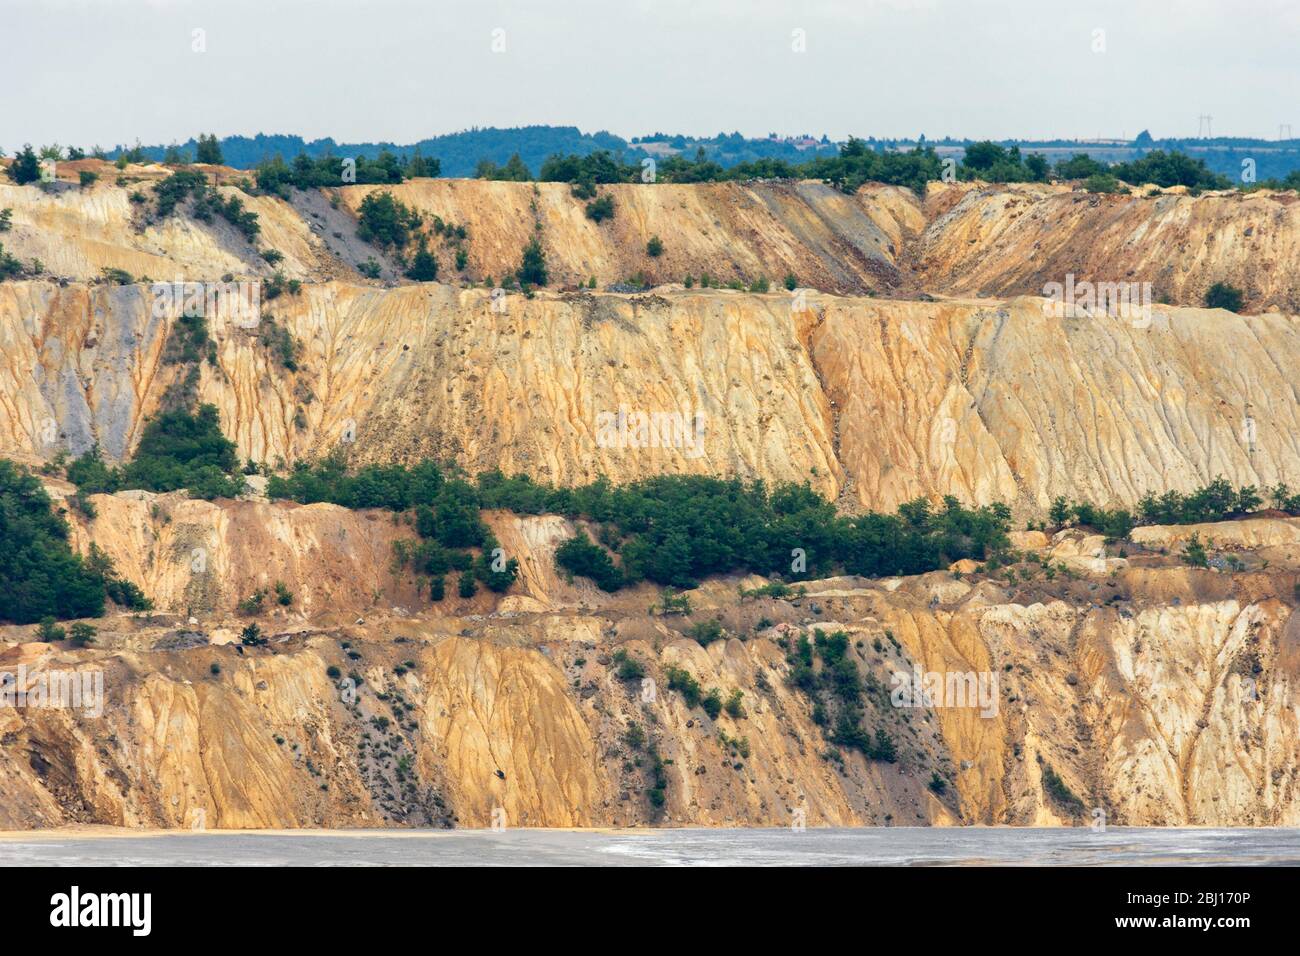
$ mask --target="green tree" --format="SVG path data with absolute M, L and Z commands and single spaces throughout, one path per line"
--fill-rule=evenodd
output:
M 200 134 L 197 141 L 196 162 L 201 164 L 222 165 L 224 161 L 221 149 L 215 134 Z
M 8 174 L 11 180 L 19 185 L 23 185 L 40 180 L 40 162 L 38 157 L 30 144 L 26 144 L 23 148 L 14 158 L 8 169 Z
M 64 519 L 54 512 L 51 501 L 41 482 L 28 471 L 0 458 L 0 596 L 0 617 L 19 624 L 35 623 L 43 618 L 77 618 L 102 616 L 105 603 L 105 583 L 103 577 L 87 567 L 83 559 L 69 547 L 69 529 Z
M 69 631 L 69 638 L 74 647 L 83 648 L 96 641 L 97 629 L 91 625 L 80 621 L 72 624 Z
M 434 255 L 428 250 L 426 241 L 421 237 L 418 248 L 406 273 L 407 278 L 423 282 L 431 282 L 436 281 L 438 273 L 438 262 Z
M 1205 304 L 1207 308 L 1224 309 L 1231 312 L 1240 313 L 1244 299 L 1242 291 L 1233 285 L 1223 282 L 1215 282 L 1208 290 L 1205 297 Z
M 519 282 L 523 285 L 545 286 L 548 281 L 548 273 L 543 249 L 538 238 L 534 237 L 524 249 L 521 264 L 516 274 Z

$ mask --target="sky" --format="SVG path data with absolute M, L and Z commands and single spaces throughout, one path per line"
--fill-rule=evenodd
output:
M 629 137 L 658 131 L 699 135 L 727 132 L 896 137 L 1044 138 L 1197 135 L 1201 114 L 1211 115 L 1213 134 L 1277 138 L 1280 124 L 1300 126 L 1300 0 L 671 0 L 0 0 L 0 148 L 57 142 L 82 146 L 182 142 L 198 134 L 294 133 L 310 138 L 405 143 L 474 126 L 571 125 Z

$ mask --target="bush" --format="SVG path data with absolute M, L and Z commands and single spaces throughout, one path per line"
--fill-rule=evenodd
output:
M 1097 174 L 1088 177 L 1084 183 L 1084 187 L 1089 193 L 1112 194 L 1126 192 L 1125 187 L 1117 178 L 1109 174 Z
M 8 175 L 11 180 L 18 185 L 23 185 L 40 180 L 40 162 L 38 157 L 30 144 L 26 144 L 22 150 L 16 154 L 13 161 L 8 168 Z
M 72 624 L 69 630 L 69 639 L 75 648 L 83 648 L 96 641 L 97 629 L 93 626 L 81 621 Z
M 0 595 L 0 618 L 19 624 L 35 623 L 43 618 L 77 618 L 101 616 L 104 611 L 106 591 L 105 569 L 90 566 L 69 547 L 69 530 L 65 520 L 54 512 L 52 503 L 41 482 L 27 471 L 6 460 L 0 460 Z
M 237 606 L 238 613 L 246 615 L 251 615 L 258 614 L 262 612 L 267 594 L 266 589 L 258 589 L 248 597 L 240 601 Z
M 188 488 L 193 496 L 202 498 L 235 497 L 243 491 L 244 481 L 239 470 L 235 444 L 221 434 L 216 406 L 204 404 L 193 414 L 180 410 L 159 414 L 146 425 L 134 458 L 122 471 L 121 487 L 163 492 Z
M 251 622 L 242 629 L 241 636 L 241 643 L 246 646 L 260 646 L 268 643 L 267 639 L 263 637 L 259 625 L 255 622 Z
M 532 175 L 520 157 L 518 153 L 513 153 L 505 165 L 499 166 L 487 159 L 482 160 L 476 165 L 475 178 L 490 180 L 524 182 L 532 180 Z
M 705 646 L 723 638 L 723 630 L 720 622 L 716 619 L 709 619 L 694 623 L 690 630 L 690 636 L 700 644 Z
M 81 170 L 79 173 L 79 186 L 84 189 L 91 187 L 99 178 L 98 174 L 87 170 Z
M 723 701 L 719 690 L 715 688 L 709 691 L 701 700 L 701 705 L 711 720 L 716 720 L 722 711 L 723 705 Z
M 1181 557 L 1184 563 L 1192 567 L 1208 568 L 1208 557 L 1205 544 L 1201 541 L 1199 533 L 1193 533 L 1186 542 Z
M 428 250 L 426 242 L 421 238 L 418 249 L 413 258 L 410 266 L 405 273 L 406 277 L 416 281 L 427 282 L 436 281 L 438 273 L 438 262 L 434 255 Z
M 223 165 L 223 158 L 219 143 L 214 134 L 200 134 L 197 141 L 196 156 L 196 162 L 202 164 Z
M 1258 509 L 1264 499 L 1253 485 L 1235 489 L 1221 476 L 1209 483 L 1188 494 L 1170 491 L 1158 496 L 1149 493 L 1140 500 L 1138 506 L 1139 516 L 1144 523 L 1157 524 L 1190 524 L 1216 522 L 1246 514 Z M 1292 498 L 1286 486 L 1281 484 L 1268 492 L 1279 510 L 1300 511 L 1300 498 Z
M 12 255 L 5 252 L 2 244 L 0 244 L 0 280 L 17 277 L 23 273 L 23 268 L 20 261 Z
M 743 692 L 738 689 L 734 689 L 727 699 L 724 705 L 724 709 L 727 714 L 734 719 L 740 719 L 745 717 L 746 713 L 743 706 Z
M 1130 162 L 1116 164 L 1110 167 L 1110 173 L 1131 185 L 1155 184 L 1164 188 L 1180 185 L 1197 189 L 1226 189 L 1231 183 L 1223 176 L 1213 173 L 1202 160 L 1193 158 L 1184 153 L 1156 150 Z
M 1107 173 L 1108 166 L 1091 158 L 1088 154 L 1077 153 L 1070 159 L 1059 162 L 1054 169 L 1057 178 L 1069 180 L 1086 180 L 1094 176 L 1105 175 L 1114 178 Z
M 555 556 L 556 564 L 573 575 L 590 578 L 603 590 L 609 592 L 615 591 L 622 587 L 625 583 L 622 573 L 614 564 L 605 550 L 592 542 L 585 532 L 580 532 L 575 537 L 568 540 L 557 549 Z
M 1045 791 L 1047 795 L 1073 812 L 1078 812 L 1084 809 L 1083 803 L 1070 789 L 1049 764 L 1043 763 L 1041 776 Z
M 657 235 L 651 237 L 647 244 L 646 251 L 649 256 L 656 258 L 663 254 L 663 246 L 662 242 Z
M 617 667 L 615 674 L 618 679 L 624 681 L 642 680 L 646 672 L 644 667 L 640 662 L 628 655 L 625 650 L 620 648 L 613 655 L 613 660 Z
M 359 208 L 359 223 L 357 234 L 363 240 L 382 247 L 404 248 L 408 244 L 412 231 L 420 226 L 421 218 L 417 213 L 394 198 L 390 191 L 367 194 Z
M 473 597 L 477 590 L 477 586 L 474 575 L 468 571 L 462 571 L 459 576 L 458 581 L 458 596 L 463 599 L 468 599 Z
M 1205 297 L 1205 304 L 1207 308 L 1224 309 L 1231 312 L 1240 313 L 1243 305 L 1244 296 L 1241 290 L 1236 287 L 1224 282 L 1216 282 L 1208 290 Z
M 521 285 L 545 286 L 548 281 L 548 272 L 542 247 L 538 238 L 534 237 L 524 249 L 521 264 L 516 273 L 517 278 Z
M 286 198 L 291 189 L 312 189 L 344 185 L 343 174 L 348 167 L 345 158 L 329 155 L 313 158 L 301 152 L 289 165 L 279 156 L 259 164 L 255 172 L 258 190 Z M 418 152 L 407 162 L 385 150 L 373 161 L 362 155 L 347 158 L 352 161 L 356 184 L 399 184 L 408 176 L 437 176 L 440 172 L 440 162 L 436 159 L 424 159 Z
M 683 699 L 688 707 L 694 707 L 700 704 L 702 697 L 701 687 L 692 675 L 683 669 L 672 667 L 666 669 L 669 690 L 675 690 L 682 694 Z
M 586 203 L 585 210 L 586 217 L 598 223 L 614 217 L 614 205 L 611 197 L 603 196 Z

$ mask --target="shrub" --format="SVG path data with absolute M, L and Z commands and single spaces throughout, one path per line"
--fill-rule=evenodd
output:
M 1208 567 L 1208 557 L 1205 544 L 1201 541 L 1199 533 L 1193 533 L 1186 542 L 1181 557 L 1184 563 L 1193 567 L 1204 568 Z
M 74 647 L 83 648 L 96 641 L 97 629 L 91 625 L 80 621 L 72 624 L 69 630 L 69 639 Z
M 235 452 L 237 446 L 221 434 L 216 406 L 204 404 L 193 414 L 180 410 L 159 414 L 146 425 L 134 458 L 123 470 L 121 486 L 162 492 L 188 488 L 193 496 L 203 498 L 234 497 L 242 492 L 244 483 Z
M 69 526 L 54 510 L 50 499 L 39 479 L 8 461 L 0 459 L 0 595 L 0 618 L 19 624 L 35 623 L 43 618 L 72 618 L 97 617 L 103 614 L 106 595 L 106 576 L 111 575 L 111 565 L 105 557 L 98 566 L 90 566 L 69 547 Z
M 237 610 L 240 614 L 249 615 L 257 614 L 262 612 L 267 594 L 266 589 L 258 589 L 248 597 L 240 601 L 237 606 Z
M 1107 175 L 1107 165 L 1093 159 L 1086 154 L 1077 153 L 1070 159 L 1059 162 L 1055 168 L 1055 173 L 1058 178 L 1070 180 L 1086 180 L 1097 175 Z
M 99 178 L 98 174 L 87 170 L 81 170 L 79 173 L 79 186 L 84 189 L 91 187 Z
M 40 162 L 38 157 L 30 144 L 26 144 L 22 150 L 16 154 L 13 161 L 8 168 L 9 178 L 18 185 L 23 185 L 40 180 Z
M 127 285 L 132 284 L 134 280 L 130 273 L 122 269 L 109 267 L 104 267 L 101 271 L 100 275 L 103 280 L 109 283 L 117 285 Z
M 416 281 L 427 282 L 436 281 L 438 273 L 438 263 L 436 258 L 428 249 L 425 240 L 421 238 L 418 248 L 413 258 L 410 266 L 405 273 L 406 277 Z
M 614 654 L 612 659 L 617 666 L 616 676 L 619 680 L 628 681 L 639 680 L 643 678 L 646 672 L 644 667 L 640 662 L 633 658 L 623 649 L 619 649 Z
M 0 244 L 0 280 L 16 277 L 22 274 L 23 268 L 20 261 L 14 256 L 5 252 L 2 244 Z
M 1089 176 L 1084 182 L 1084 189 L 1090 193 L 1107 194 L 1113 194 L 1125 192 L 1126 190 L 1122 183 L 1113 175 L 1103 173 Z
M 37 631 L 37 635 L 40 641 L 47 643 L 64 640 L 66 634 L 65 629 L 57 624 L 54 617 L 50 616 L 46 616 L 41 619 Z
M 1205 297 L 1205 304 L 1207 308 L 1223 309 L 1235 313 L 1240 313 L 1244 299 L 1242 291 L 1236 287 L 1224 282 L 1215 282 L 1208 290 Z
M 647 244 L 646 251 L 649 256 L 656 258 L 663 254 L 663 244 L 657 235 L 651 237 Z
M 421 218 L 417 213 L 394 198 L 390 192 L 379 192 L 366 195 L 359 208 L 359 223 L 357 234 L 363 240 L 382 247 L 404 248 L 408 244 L 412 231 L 420 226 Z
M 524 249 L 520 266 L 516 273 L 517 278 L 521 285 L 545 286 L 548 281 L 548 273 L 543 249 L 538 238 L 534 237 Z
M 716 688 L 712 688 L 701 700 L 701 705 L 710 719 L 716 720 L 723 708 L 723 702 L 720 691 Z
M 613 218 L 615 210 L 612 198 L 608 196 L 601 196 L 587 203 L 585 207 L 585 213 L 588 218 L 597 223 Z
M 222 152 L 218 141 L 214 134 L 200 134 L 197 141 L 196 156 L 196 162 L 201 164 L 222 165 L 223 161 Z
M 458 581 L 458 595 L 463 599 L 468 599 L 473 597 L 477 590 L 477 586 L 474 575 L 468 571 L 462 571 L 459 576 Z
M 1043 763 L 1041 776 L 1045 791 L 1048 796 L 1072 811 L 1077 812 L 1084 809 L 1083 802 L 1072 791 L 1050 764 Z
M 1154 184 L 1164 188 L 1179 185 L 1200 189 L 1224 189 L 1231 185 L 1226 178 L 1211 171 L 1203 160 L 1195 159 L 1185 153 L 1156 150 L 1132 161 L 1113 165 L 1109 170 L 1113 175 L 1132 185 Z
M 568 540 L 557 549 L 555 556 L 556 563 L 571 574 L 590 578 L 603 590 L 611 592 L 620 589 L 625 583 L 622 573 L 614 564 L 605 550 L 592 542 L 585 532 L 580 532 L 575 537 Z
M 700 644 L 705 646 L 723 637 L 723 630 L 720 622 L 716 619 L 708 619 L 693 624 L 690 630 L 690 636 Z
M 745 717 L 746 713 L 743 706 L 743 692 L 738 689 L 734 689 L 727 699 L 724 705 L 725 712 L 731 717 L 735 719 L 740 719 Z
M 666 669 L 669 690 L 674 690 L 680 693 L 688 707 L 697 706 L 701 701 L 702 695 L 700 686 L 693 676 L 683 669 L 672 667 Z
M 275 596 L 278 604 L 282 606 L 290 606 L 293 602 L 294 596 L 285 583 L 281 581 L 277 580 L 274 585 Z
M 255 622 L 250 622 L 241 630 L 241 643 L 246 646 L 260 646 L 268 643 L 267 639 L 263 636 L 259 625 Z

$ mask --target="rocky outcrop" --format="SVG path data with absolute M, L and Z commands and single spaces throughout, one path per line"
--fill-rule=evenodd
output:
M 139 510 L 157 503 L 99 496 L 96 539 L 114 555 L 149 554 L 144 572 L 162 604 L 152 613 L 105 619 L 91 650 L 32 642 L 28 627 L 0 631 L 2 671 L 100 673 L 105 694 L 100 714 L 72 708 L 0 707 L 0 828 L 44 827 L 76 822 L 159 827 L 433 826 L 766 825 L 1078 824 L 1179 825 L 1298 825 L 1297 616 L 1284 594 L 1300 562 L 1233 574 L 1186 568 L 1141 548 L 1126 560 L 1049 575 L 1026 562 L 1013 582 L 980 571 L 875 581 L 847 577 L 811 582 L 792 599 L 737 598 L 736 587 L 758 581 L 715 581 L 691 593 L 692 618 L 649 615 L 650 588 L 612 595 L 569 584 L 458 603 L 421 604 L 370 548 L 392 534 L 389 516 L 250 502 L 193 506 L 184 523 L 206 525 L 231 583 L 282 575 L 297 592 L 292 606 L 257 614 L 267 646 L 239 646 L 240 617 L 222 600 L 192 623 L 165 611 L 196 575 L 188 551 L 139 540 Z M 809 695 L 791 683 L 790 641 L 818 630 L 849 633 L 849 654 L 865 681 L 864 724 L 892 736 L 896 763 L 830 744 Z M 529 567 L 551 567 L 557 535 L 545 519 L 494 515 L 494 530 Z M 711 715 L 669 684 L 674 667 L 725 698 L 740 690 L 741 707 Z M 717 617 L 726 636 L 704 647 L 685 635 L 691 621 Z M 924 674 L 938 674 L 942 691 L 928 702 L 896 694 Z M 164 500 L 174 515 L 164 537 L 183 522 L 178 503 Z M 1051 565 L 1064 539 L 1037 550 Z M 641 665 L 643 674 L 619 674 L 624 658 Z M 258 569 L 244 569 L 237 557 L 255 552 Z
M 1048 282 L 1148 283 L 1154 302 L 1198 307 L 1213 282 L 1230 282 L 1244 291 L 1247 312 L 1300 312 L 1300 206 L 1294 193 L 1228 191 L 1191 196 L 1182 188 L 1143 187 L 1121 195 L 1090 194 L 1067 185 L 931 183 L 924 198 L 897 186 L 866 185 L 850 196 L 820 182 L 761 181 L 696 184 L 611 184 L 598 187 L 615 204 L 615 217 L 595 223 L 567 184 L 420 179 L 393 186 L 346 186 L 292 194 L 289 201 L 234 191 L 245 174 L 215 166 L 204 169 L 225 196 L 237 195 L 259 218 L 262 234 L 251 244 L 221 219 L 198 221 L 182 206 L 168 217 L 157 218 L 151 187 L 167 170 L 151 165 L 118 171 L 88 159 L 59 168 L 75 180 L 74 165 L 94 165 L 102 180 L 84 189 L 62 181 L 44 190 L 0 183 L 0 208 L 12 208 L 13 226 L 2 242 L 26 264 L 39 258 L 47 274 L 71 280 L 95 280 L 106 266 L 157 280 L 216 281 L 225 275 L 268 278 L 276 268 L 292 279 L 363 281 L 356 267 L 373 256 L 386 279 L 401 278 L 399 265 L 357 237 L 357 211 L 367 195 L 386 190 L 425 218 L 465 229 L 465 239 L 450 243 L 443 232 L 431 237 L 443 280 L 457 283 L 499 281 L 518 270 L 524 246 L 537 234 L 543 245 L 553 285 L 573 287 L 596 279 L 601 287 L 638 278 L 656 286 L 709 276 L 716 285 L 767 278 L 775 289 L 790 275 L 800 286 L 834 294 L 921 298 L 927 295 L 996 298 L 1043 294 Z M 269 248 L 284 258 L 272 268 L 260 255 Z M 656 235 L 663 253 L 651 257 L 646 246 Z
M 604 475 L 622 481 L 659 473 L 729 474 L 810 484 L 851 507 L 889 508 L 918 495 L 1011 501 L 1021 516 L 1040 517 L 1054 497 L 1132 505 L 1145 493 L 1190 489 L 1221 475 L 1238 485 L 1270 486 L 1300 472 L 1300 402 L 1287 370 L 1300 364 L 1300 325 L 1283 315 L 1239 316 L 1207 310 L 1159 309 L 1143 328 L 1117 319 L 1045 315 L 1042 300 L 919 302 L 681 290 L 638 296 L 592 293 L 511 295 L 496 307 L 486 291 L 425 284 L 388 290 L 327 282 L 266 303 L 257 329 L 212 322 L 216 361 L 198 362 L 198 398 L 216 405 L 242 456 L 275 465 L 344 448 L 355 462 L 453 458 L 471 472 L 498 468 L 568 485 Z M 155 313 L 147 286 L 87 287 L 25 282 L 0 285 L 1 451 L 31 457 L 84 452 L 95 440 L 112 459 L 127 455 L 168 389 L 190 370 L 162 359 L 173 322 Z M 273 342 L 282 330 L 301 346 L 290 370 Z M 636 415 L 659 416 L 655 428 L 638 430 Z

